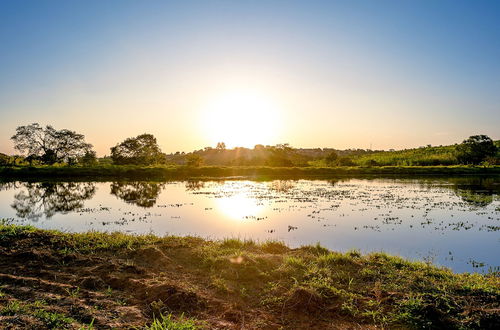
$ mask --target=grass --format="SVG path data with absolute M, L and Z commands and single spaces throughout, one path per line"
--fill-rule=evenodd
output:
M 388 175 L 412 176 L 421 175 L 500 175 L 500 166 L 465 166 L 461 165 L 447 166 L 364 166 L 342 167 L 275 167 L 253 166 L 208 166 L 196 167 L 159 165 L 153 166 L 111 165 L 86 167 L 78 166 L 44 166 L 30 167 L 26 166 L 14 167 L 0 167 L 0 178 L 11 179 L 76 179 L 85 180 L 134 179 L 155 179 L 159 180 L 172 179 L 212 178 L 223 177 L 244 177 L 264 179 L 269 178 L 327 178 L 343 176 Z M 360 163 L 365 162 L 361 158 Z
M 362 166 L 371 165 L 375 164 L 379 166 L 433 166 L 440 165 L 449 166 L 459 164 L 457 157 L 456 145 L 449 145 L 447 146 L 431 146 L 393 151 L 382 151 L 354 156 L 352 160 L 356 164 Z M 494 143 L 500 149 L 500 141 L 494 141 Z M 497 153 L 496 160 L 493 162 L 498 162 L 498 158 L 500 154 Z
M 195 322 L 191 319 L 187 319 L 182 316 L 178 320 L 174 320 L 171 314 L 165 316 L 161 314 L 159 318 L 155 318 L 151 325 L 145 327 L 145 329 L 150 330 L 193 330 L 199 328 Z
M 420 328 L 452 328 L 465 329 L 496 328 L 500 323 L 500 278 L 498 274 L 454 273 L 450 270 L 419 261 L 412 261 L 383 253 L 374 253 L 363 255 L 355 249 L 344 253 L 330 251 L 318 244 L 291 249 L 281 242 L 271 241 L 261 243 L 234 239 L 212 241 L 191 237 L 158 237 L 150 235 L 137 236 L 114 233 L 63 233 L 5 224 L 0 226 L 0 241 L 9 246 L 32 240 L 43 242 L 44 248 L 62 256 L 71 253 L 96 256 L 119 256 L 148 247 L 155 247 L 167 255 L 173 267 L 182 267 L 191 294 L 216 297 L 216 301 L 224 301 L 240 308 L 267 314 L 269 319 L 275 319 L 278 325 L 285 321 L 285 327 L 291 325 L 294 319 L 310 318 L 311 322 L 333 322 L 340 319 L 359 324 L 387 327 Z M 208 312 L 199 312 L 196 318 L 185 318 L 181 309 L 175 314 L 157 314 L 146 329 L 194 329 Z M 2 308 L 0 315 L 27 313 L 52 324 L 69 322 L 67 318 L 39 312 L 33 306 L 14 303 Z M 200 287 L 209 288 L 200 294 Z
M 380 166 L 426 166 L 447 165 L 445 166 L 456 165 L 458 162 L 456 156 L 456 146 L 440 146 L 438 147 L 425 147 L 394 151 L 382 151 L 358 156 L 353 158 L 353 161 L 358 165 L 363 165 L 376 164 Z
M 43 324 L 45 328 L 52 329 L 60 329 L 66 327 L 76 321 L 73 319 L 63 314 L 46 310 L 47 303 L 43 301 L 36 301 L 33 303 L 26 303 L 15 300 L 13 300 L 0 309 L 0 316 L 15 316 L 17 317 L 22 316 L 33 317 L 39 320 Z

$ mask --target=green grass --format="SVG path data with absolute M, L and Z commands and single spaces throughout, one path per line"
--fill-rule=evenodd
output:
M 421 166 L 444 165 L 457 165 L 455 146 L 443 146 L 441 147 L 428 147 L 394 151 L 388 151 L 378 152 L 366 155 L 359 156 L 353 159 L 354 162 L 359 165 L 368 165 L 373 162 L 380 166 Z
M 247 304 L 280 315 L 285 312 L 306 313 L 320 317 L 343 317 L 364 324 L 373 324 L 386 327 L 443 328 L 458 328 L 462 329 L 491 328 L 499 324 L 500 280 L 499 274 L 454 273 L 449 269 L 435 266 L 421 261 L 411 261 L 384 253 L 374 253 L 363 255 L 355 249 L 344 253 L 330 251 L 319 244 L 292 249 L 280 242 L 267 241 L 262 243 L 235 239 L 212 241 L 189 237 L 158 237 L 150 235 L 137 236 L 114 233 L 110 234 L 94 232 L 73 234 L 2 224 L 0 228 L 0 240 L 17 241 L 37 236 L 46 243 L 46 248 L 58 251 L 71 251 L 86 254 L 98 254 L 104 251 L 118 255 L 125 250 L 132 250 L 147 246 L 155 246 L 180 258 L 175 251 L 182 248 L 185 271 L 203 275 L 203 279 L 211 280 L 211 287 L 225 299 L 243 301 Z M 158 317 L 149 325 L 149 329 L 194 329 L 196 324 L 193 320 L 182 318 L 173 319 L 172 315 Z M 63 318 L 30 312 L 38 318 L 44 318 L 45 322 L 65 322 Z M 12 305 L 5 308 L 0 313 L 18 313 L 24 306 Z
M 153 180 L 210 178 L 243 177 L 257 179 L 295 178 L 327 178 L 344 176 L 397 175 L 403 176 L 428 175 L 500 175 L 500 166 L 371 166 L 337 167 L 318 167 L 314 166 L 304 167 L 270 167 L 248 166 L 205 166 L 196 168 L 183 166 L 156 166 L 109 165 L 88 167 L 72 166 L 0 167 L 0 178 L 9 179 L 25 179 L 29 180 L 60 179 L 92 180 L 91 181 L 120 179 Z M 362 163 L 365 161 L 361 158 L 357 162 Z
M 430 146 L 418 148 L 393 151 L 384 151 L 361 155 L 353 157 L 352 159 L 354 163 L 360 166 L 367 166 L 371 165 L 384 166 L 435 166 L 439 165 L 448 166 L 458 165 L 456 149 L 456 145 L 450 145 L 448 146 L 438 146 L 432 147 Z M 500 141 L 495 141 L 496 146 L 500 148 Z
M 33 303 L 26 303 L 19 301 L 14 300 L 9 302 L 6 306 L 0 309 L 0 315 L 9 316 L 18 316 L 22 315 L 34 317 L 38 319 L 43 323 L 46 328 L 51 329 L 58 329 L 65 328 L 70 324 L 75 322 L 75 320 L 60 313 L 55 312 L 47 310 L 47 304 L 43 301 L 36 301 Z
M 155 318 L 151 324 L 144 329 L 151 330 L 193 330 L 199 328 L 193 320 L 187 319 L 182 316 L 177 320 L 173 320 L 172 314 L 165 316 L 161 314 L 159 318 Z

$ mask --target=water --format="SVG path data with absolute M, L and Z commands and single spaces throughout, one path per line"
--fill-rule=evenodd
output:
M 334 250 L 344 251 L 355 248 L 362 252 L 383 251 L 417 260 L 423 260 L 449 267 L 458 272 L 498 270 L 500 263 L 500 204 L 499 200 L 500 182 L 499 178 L 453 178 L 449 179 L 351 179 L 327 181 L 313 180 L 279 180 L 262 182 L 237 180 L 212 181 L 142 182 L 15 182 L 0 183 L 0 217 L 19 224 L 30 224 L 38 227 L 74 232 L 80 232 L 89 230 L 200 236 L 211 239 L 232 237 L 264 241 L 270 239 L 283 241 L 293 247 L 320 242 L 324 246 Z

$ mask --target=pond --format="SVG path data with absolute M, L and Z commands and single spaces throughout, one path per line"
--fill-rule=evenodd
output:
M 477 272 L 498 271 L 500 264 L 500 200 L 500 180 L 496 177 L 462 177 L 462 178 L 295 180 L 253 181 L 238 180 L 155 182 L 138 181 L 104 182 L 0 182 L 0 218 L 19 224 L 30 224 L 40 228 L 55 229 L 72 232 L 94 231 L 119 231 L 137 234 L 152 233 L 158 235 L 193 235 L 211 239 L 230 238 L 264 240 L 280 240 L 293 247 L 318 243 L 330 249 L 341 251 L 357 249 L 364 253 L 382 251 L 415 260 L 422 260 L 449 267 L 458 272 Z

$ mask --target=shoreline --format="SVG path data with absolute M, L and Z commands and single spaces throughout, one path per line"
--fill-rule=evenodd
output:
M 321 178 L 382 176 L 392 177 L 397 176 L 405 176 L 409 177 L 424 176 L 500 176 L 500 166 L 489 167 L 471 166 L 412 166 L 402 167 L 396 166 L 374 167 L 266 167 L 208 166 L 198 167 L 176 166 L 135 166 L 112 165 L 108 166 L 80 167 L 63 166 L 59 167 L 54 166 L 32 167 L 0 167 L 0 179 L 48 179 L 53 178 L 76 179 L 155 179 L 159 180 L 180 179 L 201 179 L 230 178 L 255 179 L 304 178 Z
M 0 322 L 19 328 L 34 326 L 77 329 L 91 324 L 95 327 L 131 327 L 146 328 L 154 322 L 191 329 L 200 328 L 331 328 L 335 329 L 439 327 L 472 329 L 479 328 L 498 328 L 500 324 L 500 278 L 498 274 L 454 273 L 448 269 L 381 253 L 361 254 L 354 250 L 344 253 L 330 251 L 318 245 L 291 249 L 281 242 L 271 241 L 261 243 L 231 239 L 211 241 L 195 237 L 158 236 L 92 232 L 68 233 L 0 223 Z

